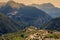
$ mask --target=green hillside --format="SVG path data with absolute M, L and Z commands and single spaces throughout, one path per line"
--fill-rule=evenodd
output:
M 0 13 L 0 35 L 3 34 L 12 32 L 17 31 L 18 31 L 18 25 L 17 27 L 18 24 L 14 21 L 8 17 L 6 16 L 2 13 Z
M 4 35 L 0 36 L 0 40 L 37 40 L 38 39 L 38 40 L 44 40 L 44 39 L 48 38 L 48 39 L 51 39 L 52 38 L 52 39 L 60 39 L 60 32 L 58 33 L 58 31 L 47 31 L 47 30 L 38 30 L 38 29 L 32 26 L 21 31 L 21 30 L 19 32 L 9 33 L 9 34 L 4 34 Z M 55 33 L 56 32 L 56 33 Z M 57 33 L 58 33 L 58 34 Z
M 41 29 L 53 30 L 55 30 L 60 31 L 60 16 L 59 18 L 55 18 L 50 21 L 42 26 L 41 25 Z

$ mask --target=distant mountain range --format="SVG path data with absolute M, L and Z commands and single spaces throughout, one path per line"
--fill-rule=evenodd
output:
M 28 6 L 32 6 L 44 11 L 45 12 L 49 15 L 53 17 L 52 18 L 60 17 L 60 8 L 54 6 L 53 4 L 49 3 L 45 3 L 43 4 L 39 4 L 41 5 L 35 4 L 30 5 Z M 9 1 L 6 3 L 0 3 L 0 5 L 1 5 L 6 6 L 2 4 L 6 4 L 12 7 L 12 8 L 19 9 L 21 7 L 25 6 L 25 5 L 21 3 L 22 4 L 17 3 L 13 1 Z M 0 6 L 0 7 L 1 7 L 2 6 Z
M 21 22 L 25 25 L 27 26 L 31 26 L 32 25 L 37 27 L 38 28 L 43 24 L 47 22 L 52 19 L 51 16 L 50 16 L 43 11 L 35 7 L 29 6 L 25 6 L 24 4 L 20 4 L 16 3 L 13 1 L 8 1 L 6 5 L 0 8 L 0 11 L 4 13 L 6 15 L 19 23 L 20 22 Z M 19 5 L 18 6 L 18 7 L 15 6 Z M 24 25 L 24 27 L 25 27 L 25 26 Z
M 43 4 L 39 4 L 41 5 L 35 4 L 30 5 L 28 6 L 32 6 L 44 11 L 45 12 L 49 15 L 53 17 L 53 18 L 60 17 L 60 8 L 55 7 L 53 4 L 49 3 L 45 3 Z M 20 4 L 13 1 L 8 1 L 8 2 L 4 4 L 11 6 L 12 8 L 16 8 L 13 10 L 17 9 L 17 11 L 20 7 L 27 6 L 21 3 Z M 1 3 L 1 5 L 3 4 L 5 3 Z M 7 8 L 7 7 L 6 6 L 6 8 Z
M 55 7 L 53 4 L 49 3 L 46 3 L 44 4 L 39 5 L 35 4 L 30 5 L 36 7 L 37 7 L 37 8 L 42 10 L 46 12 L 48 14 L 54 18 L 59 17 L 60 17 L 60 8 Z

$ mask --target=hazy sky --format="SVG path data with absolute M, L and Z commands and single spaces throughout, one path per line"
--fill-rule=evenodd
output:
M 14 0 L 14 1 L 19 3 L 23 3 L 27 5 L 34 4 L 38 4 L 47 3 L 51 3 L 55 5 L 55 6 L 60 8 L 60 0 Z M 0 0 L 0 2 L 7 2 L 9 0 Z

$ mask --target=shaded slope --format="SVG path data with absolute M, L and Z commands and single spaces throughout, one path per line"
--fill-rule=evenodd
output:
M 20 8 L 15 15 L 9 15 L 9 16 L 17 21 L 20 21 L 24 24 L 30 26 L 32 25 L 38 27 L 38 28 L 43 24 L 49 21 L 50 19 L 51 21 L 51 16 L 50 16 L 43 11 L 34 7 L 28 6 L 23 6 L 25 7 L 20 7 Z
M 60 18 L 56 18 L 54 19 L 53 19 L 47 23 L 43 26 L 43 29 L 51 30 L 55 30 L 60 31 Z
M 0 14 L 0 34 L 10 33 L 11 32 L 18 31 L 19 29 L 18 28 L 18 24 L 8 17 L 1 13 Z

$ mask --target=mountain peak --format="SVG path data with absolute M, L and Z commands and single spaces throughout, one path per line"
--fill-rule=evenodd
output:
M 49 3 L 45 3 L 40 5 L 42 8 L 42 6 L 45 7 L 55 7 L 53 4 Z
M 51 3 L 44 3 L 42 4 L 32 4 L 32 6 L 39 8 L 51 8 L 56 7 Z
M 12 0 L 11 0 L 6 3 L 16 3 Z
M 12 6 L 19 3 L 14 2 L 16 1 L 11 0 L 7 2 L 8 5 L 12 5 Z
M 54 5 L 51 3 L 44 3 L 47 5 Z
M 20 7 L 19 3 L 17 3 L 12 0 L 10 1 L 9 2 L 8 0 L 7 5 L 12 7 L 13 8 L 19 8 Z
M 17 8 L 18 9 L 22 6 L 26 6 L 22 3 L 16 3 L 15 1 L 11 0 L 12 1 L 8 1 L 7 4 L 7 5 L 12 7 L 13 8 Z

